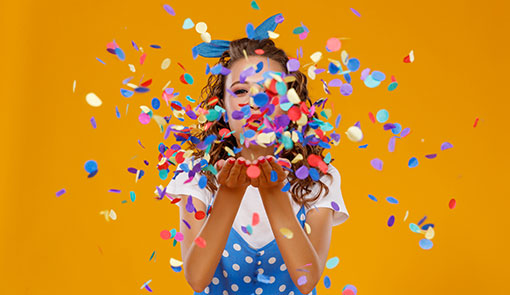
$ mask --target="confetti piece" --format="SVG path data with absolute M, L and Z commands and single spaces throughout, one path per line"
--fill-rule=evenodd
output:
M 203 238 L 199 236 L 200 237 L 197 237 L 194 241 L 199 247 L 204 248 L 206 247 L 206 242 Z
M 456 205 L 456 201 L 453 197 L 449 202 L 449 207 L 450 209 L 454 209 Z
M 327 276 L 324 276 L 323 282 L 326 289 L 327 288 L 329 289 L 331 286 L 331 281 L 329 277 L 329 276 L 325 275 Z
M 419 244 L 422 249 L 427 250 L 431 249 L 433 246 L 433 242 L 431 240 L 424 238 L 419 241 Z
M 90 121 L 93 128 L 96 129 L 97 125 L 96 124 L 95 118 L 93 117 L 91 117 Z
M 374 159 L 370 161 L 372 162 L 370 162 L 373 168 L 375 168 L 377 170 L 381 171 L 383 167 L 383 161 L 377 158 Z
M 357 289 L 354 285 L 348 284 L 342 289 L 342 295 L 356 295 L 357 293 Z
M 260 218 L 259 214 L 256 212 L 254 212 L 252 216 L 252 226 L 257 226 L 255 225 L 259 224 Z
M 116 220 L 117 219 L 117 215 L 115 211 L 112 209 L 111 209 L 109 213 L 109 217 L 113 220 Z
M 121 193 L 121 190 L 117 189 L 109 189 L 109 192 L 114 193 Z
M 168 13 L 173 16 L 175 16 L 175 12 L 173 8 L 169 5 L 168 4 L 164 4 L 163 6 L 165 10 Z
M 96 61 L 97 60 L 103 64 L 106 65 L 106 63 L 100 59 L 96 57 Z
M 360 13 L 359 12 L 352 8 L 350 8 L 351 10 L 356 16 L 361 17 Z
M 286 228 L 280 228 L 280 232 L 288 239 L 292 239 L 293 235 L 293 233 L 290 229 Z
M 387 223 L 388 227 L 392 227 L 394 223 L 395 219 L 394 215 L 391 215 L 389 218 Z
M 170 58 L 166 58 L 162 61 L 161 65 L 161 69 L 164 70 L 165 70 L 169 67 L 171 63 L 171 59 Z
M 98 169 L 98 167 L 97 162 L 93 160 L 90 160 L 86 162 L 84 167 L 86 172 L 90 173 L 89 174 L 89 178 L 93 176 L 97 173 Z
M 246 173 L 248 177 L 252 178 L 256 178 L 260 175 L 261 171 L 259 167 L 255 165 L 249 165 L 251 166 L 247 168 Z
M 149 261 L 151 261 L 155 255 L 156 253 L 156 251 L 153 251 L 150 257 Z
M 337 266 L 339 262 L 339 258 L 337 257 L 333 257 L 331 258 L 326 262 L 326 266 L 328 269 L 332 269 L 336 267 Z
M 66 193 L 66 189 L 62 189 L 56 192 L 56 197 L 59 197 L 65 193 Z
M 336 211 L 340 211 L 340 207 L 339 206 L 335 201 L 331 201 L 331 207 Z
M 179 260 L 172 258 L 170 260 L 170 265 L 174 267 L 178 267 L 183 265 L 183 262 Z
M 383 123 L 387 121 L 389 117 L 389 114 L 387 110 L 383 109 L 382 109 L 378 111 L 376 115 L 376 118 L 379 123 Z
M 452 144 L 448 142 L 444 142 L 443 144 L 442 142 L 441 149 L 442 150 L 444 150 L 452 148 L 453 146 Z
M 136 199 L 136 195 L 135 192 L 131 191 L 130 192 L 130 199 L 133 203 Z
M 378 201 L 376 197 L 370 194 L 367 196 L 372 200 L 376 202 Z
M 186 18 L 183 24 L 182 28 L 186 30 L 189 29 L 193 28 L 195 26 L 193 22 L 190 18 Z
M 86 101 L 89 105 L 94 107 L 98 107 L 102 105 L 102 101 L 101 100 L 96 94 L 91 92 L 86 95 Z
M 407 221 L 406 220 L 408 216 L 409 212 L 410 211 L 406 210 L 406 213 L 403 221 Z
M 74 80 L 73 83 L 73 93 L 75 93 L 76 85 L 76 80 Z
M 168 230 L 164 230 L 160 232 L 160 236 L 163 240 L 167 240 L 170 239 L 171 234 L 170 233 Z
M 303 165 L 304 166 L 302 166 L 296 170 L 295 174 L 297 178 L 301 179 L 305 179 L 307 178 L 309 174 L 309 170 L 308 167 L 307 167 Z
M 292 58 L 291 60 L 290 58 L 286 65 L 289 72 L 293 72 L 299 70 L 300 66 L 300 64 L 299 60 L 295 59 Z
M 335 52 L 339 50 L 340 50 L 341 46 L 341 42 L 338 38 L 332 37 L 327 40 L 326 49 L 330 52 Z
M 414 168 L 414 167 L 418 166 L 418 161 L 416 157 L 412 157 L 409 161 L 408 163 L 408 167 L 410 168 Z
M 347 132 L 345 132 L 345 133 L 349 139 L 350 140 L 354 142 L 360 142 L 363 138 L 363 133 L 361 129 L 359 127 L 355 126 L 352 126 L 348 128 Z
M 403 63 L 410 63 L 414 62 L 414 53 L 412 49 L 409 54 L 409 55 L 406 56 L 403 61 L 405 62 Z
M 396 198 L 389 196 L 391 197 L 387 197 L 386 199 L 388 203 L 393 204 L 398 204 L 399 202 Z
M 303 275 L 304 276 L 301 276 L 299 277 L 297 283 L 298 281 L 298 285 L 301 285 L 306 284 L 307 280 L 307 277 Z
M 197 33 L 202 34 L 206 32 L 207 32 L 207 24 L 204 22 L 200 22 L 195 25 L 195 29 Z
M 475 120 L 473 127 L 474 129 L 476 127 L 479 120 L 478 116 Z
M 260 9 L 258 5 L 255 0 L 252 0 L 251 3 L 251 7 L 256 10 L 259 10 Z
M 115 106 L 116 112 L 116 117 L 119 118 L 120 118 L 120 114 L 119 110 L 117 106 Z

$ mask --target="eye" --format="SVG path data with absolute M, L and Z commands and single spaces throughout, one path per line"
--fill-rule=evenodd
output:
M 242 91 L 245 91 L 245 93 L 249 92 L 245 89 L 237 89 L 239 90 L 235 90 L 234 92 L 237 96 L 238 95 L 242 93 Z M 239 92 L 241 91 L 241 93 Z

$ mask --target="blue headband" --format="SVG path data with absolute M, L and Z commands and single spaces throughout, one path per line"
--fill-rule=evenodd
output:
M 203 42 L 192 48 L 193 59 L 196 59 L 198 55 L 205 57 L 217 58 L 222 56 L 223 52 L 229 49 L 230 41 L 222 40 L 211 40 L 211 43 Z M 274 31 L 279 23 L 283 20 L 283 16 L 279 13 L 267 19 L 256 28 L 254 30 L 252 25 L 248 23 L 247 30 L 247 34 L 249 39 L 257 40 L 261 40 L 269 38 L 268 31 Z

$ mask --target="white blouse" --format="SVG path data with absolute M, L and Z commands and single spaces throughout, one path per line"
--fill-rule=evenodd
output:
M 255 248 L 263 247 L 275 238 L 270 225 L 259 191 L 256 187 L 249 185 L 241 202 L 240 206 L 233 224 L 234 229 L 244 238 L 249 245 Z M 329 194 L 325 195 L 325 189 L 324 188 L 318 200 L 311 204 L 311 208 L 304 210 L 307 212 L 317 207 L 324 207 L 333 209 L 333 226 L 340 225 L 348 219 L 349 215 L 344 203 L 341 190 L 341 177 L 338 171 L 333 165 L 328 164 L 328 172 L 332 174 L 332 181 L 324 174 L 320 180 L 329 187 Z M 193 202 L 200 201 L 204 203 L 206 210 L 213 202 L 213 194 L 209 190 L 200 188 L 198 182 L 200 174 L 196 174 L 190 182 L 183 184 L 188 178 L 187 172 L 181 172 L 179 175 L 170 181 L 167 187 L 166 192 L 172 196 L 180 194 L 189 195 L 193 196 Z M 253 213 L 259 213 L 260 220 L 258 225 L 252 227 L 254 232 L 251 235 L 243 232 L 241 226 L 251 225 Z M 299 212 L 300 206 L 292 198 L 290 192 L 287 192 L 292 204 L 295 216 Z M 320 187 L 317 183 L 312 189 L 312 194 L 310 198 L 316 195 Z M 176 204 L 179 206 L 186 204 L 186 199 L 184 198 Z M 332 200 L 338 205 L 339 209 L 337 212 L 332 206 Z M 192 168 L 190 159 L 185 159 L 189 167 Z M 302 215 L 298 217 L 304 220 L 306 216 Z M 197 160 L 193 161 L 196 165 Z M 289 182 L 285 179 L 285 183 Z

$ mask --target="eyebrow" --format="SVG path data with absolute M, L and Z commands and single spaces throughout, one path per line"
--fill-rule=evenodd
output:
M 231 89 L 234 85 L 239 84 L 248 84 L 246 82 L 244 83 L 239 82 L 241 81 L 236 81 L 232 83 L 230 87 Z

